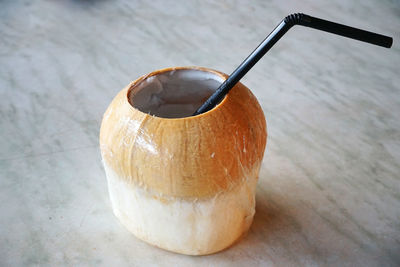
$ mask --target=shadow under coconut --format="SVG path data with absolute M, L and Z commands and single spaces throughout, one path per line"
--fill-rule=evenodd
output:
M 365 263 L 371 262 L 377 263 L 382 260 L 389 258 L 394 262 L 398 262 L 398 256 L 391 251 L 379 248 L 372 244 L 366 244 L 364 240 L 358 236 L 359 234 L 348 220 L 337 220 L 341 213 L 330 205 L 324 198 L 320 199 L 325 209 L 329 208 L 331 212 L 319 212 L 317 207 L 322 205 L 311 205 L 309 201 L 303 201 L 290 195 L 290 188 L 284 186 L 277 190 L 273 188 L 271 183 L 260 182 L 260 180 L 273 181 L 273 176 L 267 179 L 260 179 L 256 190 L 256 211 L 252 225 L 247 234 L 241 238 L 230 247 L 218 253 L 207 256 L 215 260 L 222 265 L 244 266 L 250 262 L 257 266 L 306 266 L 311 264 L 318 265 L 354 265 L 365 266 Z M 364 257 L 354 258 L 354 254 L 356 250 L 364 252 Z M 294 180 L 294 177 L 287 176 L 288 181 Z M 287 195 L 281 192 L 288 192 Z
M 256 212 L 251 226 L 247 234 L 246 234 L 229 247 L 220 252 L 205 256 L 208 257 L 218 258 L 224 262 L 228 259 L 237 263 L 246 258 L 250 258 L 253 260 L 264 260 L 266 258 L 271 258 L 268 256 L 268 252 L 272 247 L 281 248 L 291 245 L 285 241 L 299 231 L 298 227 L 289 214 L 288 207 L 280 205 L 278 200 L 274 199 L 274 196 L 257 187 L 256 202 Z
M 252 225 L 247 234 L 238 240 L 231 246 L 221 252 L 207 256 L 219 261 L 224 264 L 231 263 L 242 265 L 241 264 L 250 260 L 254 263 L 264 264 L 269 263 L 273 265 L 277 264 L 302 265 L 301 258 L 303 253 L 308 254 L 308 257 L 317 259 L 321 256 L 318 250 L 314 245 L 310 244 L 303 232 L 300 224 L 296 220 L 292 212 L 294 207 L 289 202 L 282 200 L 282 196 L 277 194 L 272 191 L 267 191 L 261 187 L 257 187 L 256 202 L 256 211 Z M 304 247 L 298 250 L 298 246 Z
M 299 227 L 295 221 L 290 215 L 288 204 L 282 204 L 276 199 L 274 199 L 274 195 L 268 195 L 268 193 L 261 189 L 257 189 L 256 200 L 256 212 L 251 226 L 247 234 L 242 239 L 238 245 L 244 244 L 242 246 L 250 247 L 258 252 L 257 246 L 262 247 L 278 243 L 281 245 L 286 245 L 282 243 L 288 237 L 299 230 Z

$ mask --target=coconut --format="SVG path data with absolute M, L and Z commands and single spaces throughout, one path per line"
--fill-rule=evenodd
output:
M 177 67 L 155 71 L 132 82 L 115 97 L 104 114 L 100 134 L 100 145 L 113 212 L 122 224 L 138 238 L 163 249 L 190 255 L 203 255 L 217 252 L 231 245 L 249 229 L 255 212 L 255 189 L 266 143 L 266 123 L 262 109 L 254 96 L 247 87 L 239 82 L 216 107 L 205 113 L 195 116 L 190 116 L 216 89 L 228 76 L 218 71 L 197 67 Z

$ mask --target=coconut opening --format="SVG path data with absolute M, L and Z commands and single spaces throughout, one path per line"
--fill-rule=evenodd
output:
M 223 78 L 214 73 L 193 69 L 183 69 L 181 70 L 173 70 L 155 75 L 147 78 L 143 80 L 130 89 L 128 96 L 129 103 L 134 107 L 145 113 L 155 116 L 166 118 L 179 118 L 191 116 L 216 90 L 223 81 Z

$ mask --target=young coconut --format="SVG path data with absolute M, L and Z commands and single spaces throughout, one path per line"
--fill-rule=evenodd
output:
M 203 255 L 217 252 L 229 246 L 249 229 L 255 212 L 255 189 L 266 143 L 266 123 L 262 109 L 251 91 L 240 83 L 212 110 L 196 116 L 190 116 L 228 76 L 210 69 L 194 67 L 164 68 L 146 75 L 131 83 L 116 96 L 104 114 L 100 134 L 100 147 L 107 178 L 110 197 L 114 213 L 124 226 L 137 237 L 160 248 L 188 255 Z

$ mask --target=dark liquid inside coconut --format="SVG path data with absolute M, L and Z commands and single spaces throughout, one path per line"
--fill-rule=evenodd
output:
M 224 81 L 221 77 L 213 73 L 197 70 L 175 70 L 149 77 L 132 87 L 129 93 L 129 101 L 132 106 L 143 112 L 154 116 L 166 118 L 179 118 L 191 116 L 208 98 L 219 86 Z

